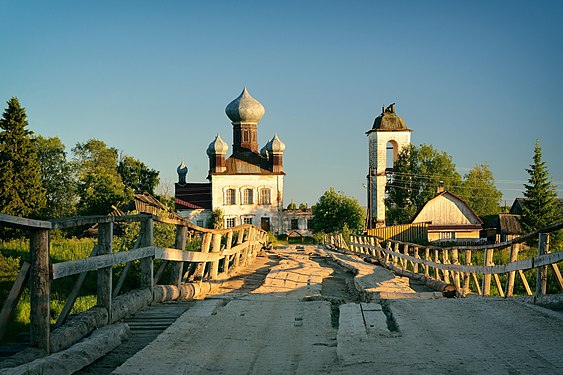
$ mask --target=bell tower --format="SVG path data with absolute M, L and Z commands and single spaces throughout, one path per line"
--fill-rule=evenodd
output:
M 411 130 L 407 128 L 402 118 L 395 113 L 395 102 L 386 108 L 382 106 L 382 113 L 375 120 L 372 128 L 367 132 L 369 147 L 369 169 L 367 177 L 368 209 L 368 228 L 382 227 L 386 225 L 385 218 L 385 190 L 387 182 L 386 172 L 387 170 L 387 150 L 392 149 L 393 164 L 396 161 L 400 151 L 406 146 L 410 145 Z

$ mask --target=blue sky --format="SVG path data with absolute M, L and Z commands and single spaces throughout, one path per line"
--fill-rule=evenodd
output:
M 559 1 L 277 1 L 22 1 L 0 0 L 0 99 L 3 111 L 9 98 L 16 95 L 27 110 L 31 130 L 46 137 L 59 136 L 69 151 L 76 143 L 98 138 L 160 171 L 161 179 L 170 184 L 176 180 L 176 167 L 184 159 L 189 168 L 188 181 L 205 181 L 208 167 L 206 148 L 217 132 L 231 146 L 232 128 L 223 108 L 246 87 L 267 109 L 258 129 L 260 147 L 276 133 L 287 145 L 284 161 L 286 176 L 285 205 L 292 200 L 312 204 L 331 186 L 366 203 L 367 141 L 366 133 L 383 106 L 396 101 L 396 111 L 413 131 L 413 144 L 427 143 L 451 155 L 461 175 L 477 164 L 488 163 L 507 202 L 521 195 L 536 138 L 540 139 L 545 161 L 561 195 L 563 184 L 562 146 L 563 134 L 563 2 Z

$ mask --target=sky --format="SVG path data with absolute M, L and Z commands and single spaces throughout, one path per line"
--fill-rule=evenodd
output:
M 250 94 L 264 105 L 266 112 L 258 127 L 259 149 L 276 133 L 285 144 L 285 206 L 291 202 L 314 204 L 330 186 L 366 204 L 365 184 L 368 167 L 367 132 L 383 107 L 396 102 L 395 109 L 412 132 L 412 144 L 429 144 L 451 155 L 462 176 L 474 166 L 487 162 L 507 203 L 522 195 L 536 139 L 540 139 L 544 159 L 561 197 L 563 190 L 563 1 L 246 1 L 25 1 L 0 0 L 0 103 L 4 110 L 10 97 L 17 97 L 28 113 L 29 130 L 46 137 L 59 137 L 69 151 L 78 143 L 97 138 L 159 171 L 164 191 L 173 192 L 177 166 L 184 160 L 189 169 L 188 182 L 205 182 L 208 169 L 207 147 L 218 132 L 232 150 L 232 126 L 223 109 L 247 87 Z

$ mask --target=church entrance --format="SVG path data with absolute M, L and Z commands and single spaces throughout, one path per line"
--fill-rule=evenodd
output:
M 265 230 L 266 231 L 270 231 L 270 218 L 268 217 L 262 217 L 261 220 L 261 229 Z

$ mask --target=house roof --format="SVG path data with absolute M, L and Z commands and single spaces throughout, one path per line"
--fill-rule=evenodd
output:
M 521 230 L 520 219 L 521 215 L 517 215 L 508 213 L 499 213 L 498 218 L 499 222 L 498 227 L 501 233 L 508 234 L 522 234 Z
M 175 197 L 176 209 L 211 209 L 212 202 L 211 189 L 211 183 L 188 183 L 181 185 L 177 183 L 175 185 Z
M 430 222 L 429 227 L 454 227 L 465 226 L 469 227 L 473 226 L 481 228 L 483 223 L 479 217 L 463 199 L 452 193 L 447 191 L 445 191 L 438 194 L 427 202 L 424 205 L 417 213 L 412 222 Z M 445 199 L 454 205 L 449 208 L 455 208 L 453 211 L 449 209 L 446 213 L 443 209 L 438 213 L 434 212 L 433 206 L 437 205 L 439 201 Z M 458 219 L 462 216 L 458 214 L 456 215 L 455 209 L 466 218 L 463 223 Z
M 511 214 L 518 215 L 522 215 L 523 211 L 523 207 L 524 207 L 527 200 L 526 198 L 515 198 L 514 202 L 513 203 L 509 212 Z M 558 203 L 560 212 L 563 216 L 563 198 L 558 198 Z

